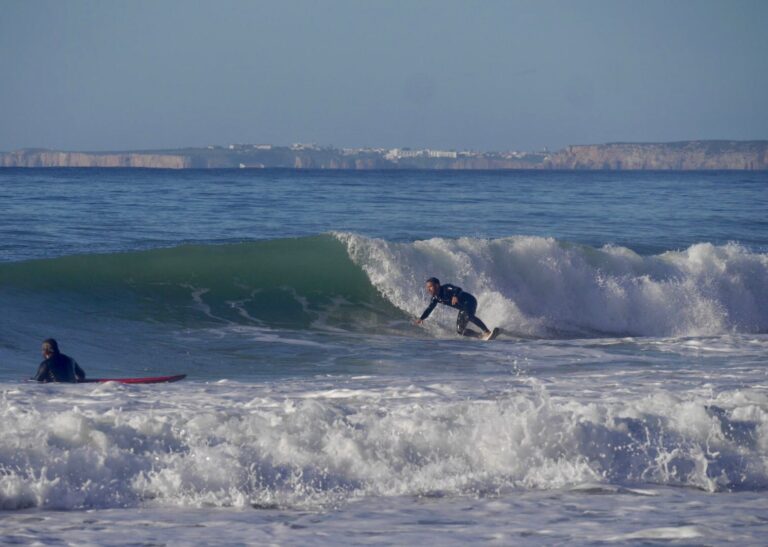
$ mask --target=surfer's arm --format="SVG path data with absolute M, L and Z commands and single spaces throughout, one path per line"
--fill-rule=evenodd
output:
M 41 382 L 46 382 L 50 381 L 49 375 L 49 371 L 47 363 L 43 361 L 39 366 L 38 370 L 34 377 L 31 378 L 31 380 Z
M 446 284 L 444 287 L 446 291 L 450 296 L 450 300 L 451 306 L 457 306 L 459 300 L 459 296 L 462 294 L 463 290 L 459 287 L 450 284 Z
M 85 379 L 86 375 L 84 371 L 79 365 L 76 361 L 73 360 L 73 362 L 75 374 L 77 381 L 82 381 Z
M 417 321 L 417 323 L 421 323 L 423 321 L 429 316 L 436 306 L 438 302 L 436 298 L 433 298 L 429 305 L 425 310 Z

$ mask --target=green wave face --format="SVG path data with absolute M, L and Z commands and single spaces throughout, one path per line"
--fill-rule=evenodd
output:
M 351 261 L 344 246 L 331 235 L 206 246 L 189 245 L 174 248 L 116 254 L 71 256 L 45 260 L 0 264 L 0 290 L 22 291 L 26 298 L 48 309 L 66 308 L 152 322 L 173 322 L 191 326 L 212 323 L 254 324 L 288 328 L 310 328 L 316 326 L 357 330 L 375 326 L 399 317 L 399 312 L 379 295 L 362 270 Z

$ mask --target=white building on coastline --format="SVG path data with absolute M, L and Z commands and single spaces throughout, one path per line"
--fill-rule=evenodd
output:
M 410 158 L 426 157 L 429 158 L 448 158 L 455 159 L 458 155 L 456 151 L 435 150 L 429 149 L 420 149 L 416 150 L 395 148 L 388 151 L 384 157 L 389 160 L 396 160 Z

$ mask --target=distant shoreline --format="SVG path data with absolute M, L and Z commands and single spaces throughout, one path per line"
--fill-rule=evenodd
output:
M 0 154 L 0 168 L 135 168 L 158 169 L 272 169 L 276 168 L 318 170 L 522 170 L 677 171 L 721 170 L 768 171 L 768 141 L 741 141 L 709 140 L 665 143 L 615 143 L 595 145 L 573 145 L 556 152 L 482 152 L 426 149 L 337 148 L 303 144 L 280 146 L 264 144 L 237 144 L 199 148 L 111 152 L 58 151 L 42 149 L 26 149 Z

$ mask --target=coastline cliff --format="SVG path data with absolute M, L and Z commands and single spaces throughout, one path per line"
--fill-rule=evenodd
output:
M 625 170 L 768 170 L 768 141 L 684 141 L 673 143 L 617 143 L 598 145 L 571 146 L 552 155 L 548 162 L 548 167 L 554 169 Z
M 498 153 L 395 149 L 339 149 L 309 145 L 282 147 L 267 145 L 236 145 L 168 150 L 114 152 L 74 152 L 28 149 L 0 154 L 0 167 L 52 168 L 65 167 L 184 169 L 239 168 L 278 168 L 356 170 L 387 169 L 512 170 L 518 169 L 575 170 L 768 170 L 768 141 L 685 141 L 672 143 L 615 143 L 596 145 L 574 145 L 557 152 L 522 153 L 514 152 Z
M 158 168 L 181 169 L 192 167 L 191 157 L 175 154 L 147 153 L 98 153 L 76 152 L 63 152 L 43 150 L 21 150 L 0 155 L 0 167 L 26 167 L 33 168 L 56 167 L 90 167 L 113 168 Z

